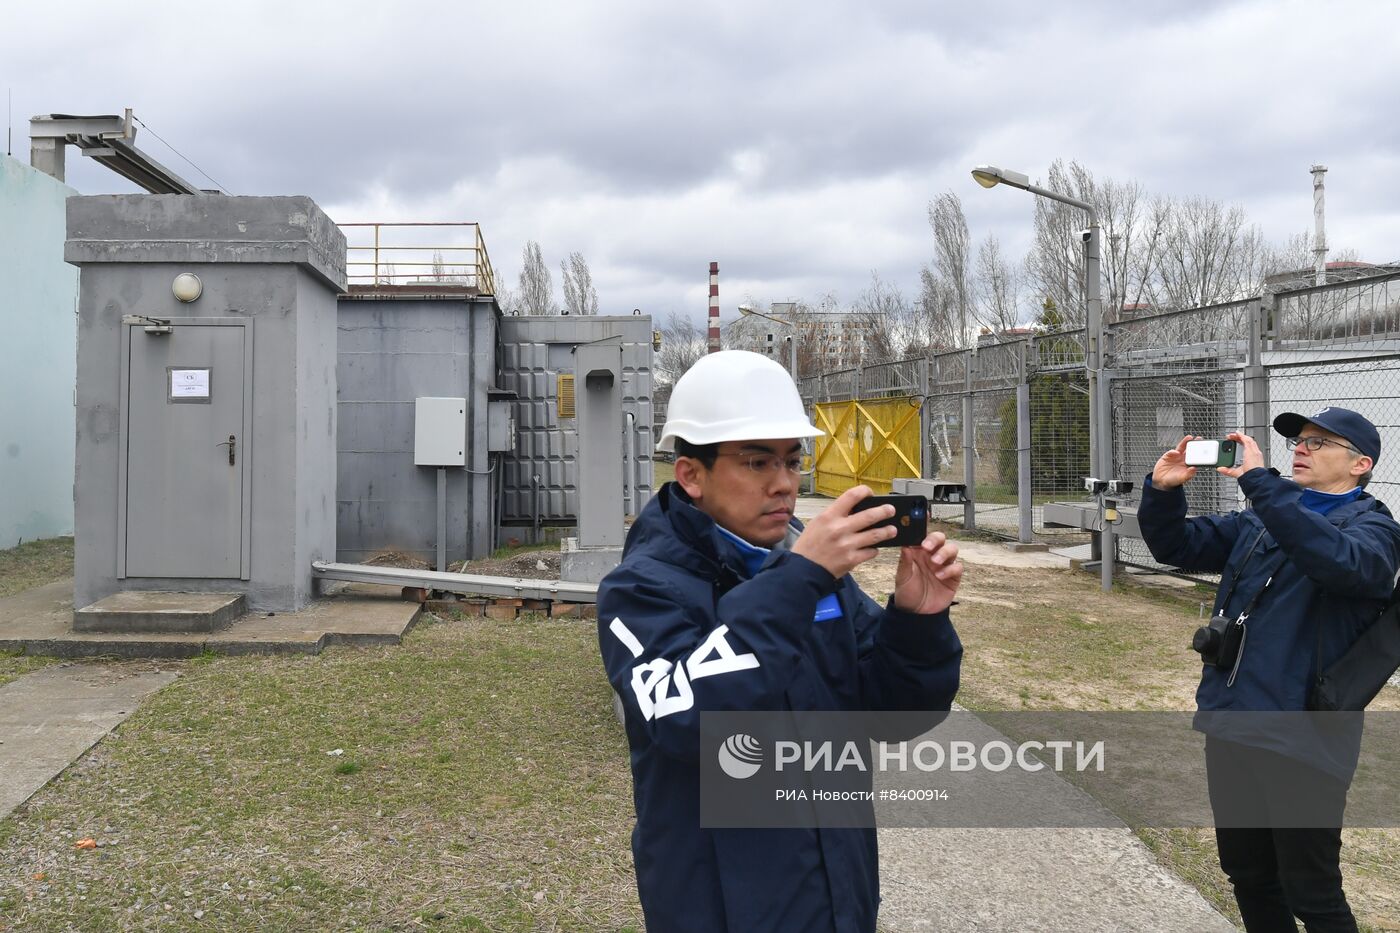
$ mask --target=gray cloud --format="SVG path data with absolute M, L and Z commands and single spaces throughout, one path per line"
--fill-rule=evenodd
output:
M 1327 162 L 1331 241 L 1376 261 L 1400 258 L 1393 178 L 1400 147 L 1388 106 L 1400 67 L 1400 40 L 1373 15 L 1322 15 L 1309 3 L 1008 3 L 953 6 L 926 2 L 723 4 L 684 8 L 652 3 L 414 5 L 408 14 L 370 6 L 263 2 L 201 11 L 170 2 L 120 10 L 85 0 L 62 7 L 32 9 L 28 28 L 0 35 L 0 83 L 13 87 L 16 112 L 113 112 L 128 104 L 156 132 L 236 193 L 309 193 L 339 219 L 479 219 L 496 264 L 513 280 L 522 242 L 539 239 L 553 265 L 575 248 L 590 258 L 604 308 L 704 312 L 706 264 L 721 261 L 724 296 L 812 297 L 833 289 L 848 300 L 865 287 L 872 267 L 912 295 L 931 251 L 924 206 L 941 190 L 961 195 L 975 239 L 994 232 L 1013 257 L 1029 244 L 1032 201 L 1022 192 L 979 190 L 966 171 L 984 160 L 1042 176 L 1054 158 L 1077 159 L 1101 176 L 1138 180 L 1151 193 L 1238 202 L 1275 240 L 1310 228 L 1310 163 Z M 129 185 L 74 156 L 71 179 L 83 191 L 129 190 Z M 147 134 L 137 142 L 193 181 L 196 173 Z

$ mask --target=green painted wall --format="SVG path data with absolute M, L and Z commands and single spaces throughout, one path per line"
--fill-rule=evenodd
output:
M 76 191 L 16 159 L 0 154 L 0 549 L 15 547 L 18 541 L 72 534 L 75 430 L 76 322 L 78 270 L 62 260 L 66 233 L 65 200 Z

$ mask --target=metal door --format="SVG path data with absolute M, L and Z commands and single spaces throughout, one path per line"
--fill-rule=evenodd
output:
M 124 458 L 119 558 L 119 577 L 247 578 L 247 479 L 250 361 L 246 321 L 233 326 L 202 322 L 176 324 L 170 329 L 132 324 L 125 327 Z

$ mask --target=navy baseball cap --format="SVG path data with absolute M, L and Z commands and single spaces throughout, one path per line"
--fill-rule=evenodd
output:
M 1286 438 L 1298 436 L 1303 427 L 1310 423 L 1347 440 L 1364 455 L 1369 456 L 1375 463 L 1379 460 L 1381 445 L 1379 434 L 1375 426 L 1363 416 L 1354 411 L 1337 407 L 1328 407 L 1311 416 L 1290 412 L 1281 414 L 1273 420 L 1273 428 Z

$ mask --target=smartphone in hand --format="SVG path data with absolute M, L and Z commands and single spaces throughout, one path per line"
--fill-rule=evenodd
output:
M 889 518 L 874 524 L 872 528 L 888 526 L 896 527 L 898 533 L 895 537 L 878 543 L 876 547 L 902 547 L 920 545 L 928 533 L 928 501 L 926 497 L 917 495 L 876 495 L 864 499 L 852 508 L 852 514 L 883 505 L 893 505 L 896 513 Z
M 1233 440 L 1193 440 L 1187 442 L 1184 454 L 1184 461 L 1187 466 L 1208 467 L 1222 467 L 1233 468 L 1240 464 L 1243 452 L 1239 443 Z

